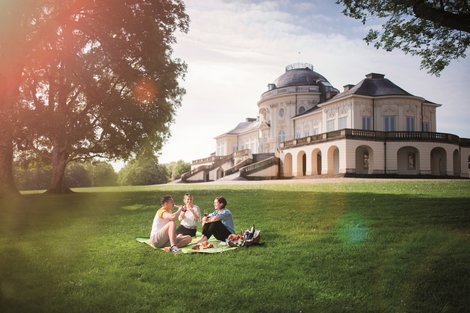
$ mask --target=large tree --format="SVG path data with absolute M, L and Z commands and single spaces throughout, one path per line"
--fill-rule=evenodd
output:
M 366 0 L 336 0 L 344 6 L 343 14 L 361 20 L 363 24 L 373 17 L 378 17 L 384 21 L 381 30 L 371 29 L 364 39 L 368 44 L 373 43 L 376 48 L 382 48 L 388 51 L 398 48 L 407 53 L 421 57 L 421 68 L 426 69 L 429 73 L 439 76 L 441 72 L 452 60 L 466 57 L 465 53 L 470 43 L 470 2 L 466 0 L 390 0 L 386 1 Z
M 186 67 L 180 60 L 171 58 L 171 45 L 175 42 L 174 31 L 187 31 L 188 19 L 182 2 L 178 0 L 137 0 L 117 1 L 111 0 L 51 1 L 42 12 L 47 18 L 57 22 L 53 25 L 54 35 L 46 43 L 34 50 L 36 54 L 49 56 L 48 63 L 40 59 L 24 67 L 22 84 L 20 88 L 20 104 L 17 117 L 18 125 L 21 125 L 21 134 L 18 138 L 19 146 L 30 155 L 50 157 L 53 169 L 52 180 L 49 192 L 59 193 L 69 191 L 63 180 L 65 168 L 69 161 L 91 159 L 96 157 L 127 158 L 134 154 L 150 153 L 159 149 L 169 133 L 169 125 L 173 120 L 175 110 L 180 104 L 184 90 L 178 86 L 178 78 L 183 77 Z

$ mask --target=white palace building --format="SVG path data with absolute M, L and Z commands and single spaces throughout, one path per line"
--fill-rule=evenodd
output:
M 371 73 L 355 85 L 346 85 L 342 92 L 332 86 L 325 77 L 314 71 L 312 64 L 300 63 L 287 66 L 285 72 L 270 84 L 257 103 L 259 112 L 259 118 L 248 118 L 229 131 L 216 137 L 216 152 L 206 158 L 193 161 L 191 171 L 183 174 L 181 181 L 188 182 L 212 181 L 222 179 L 272 179 L 335 176 L 364 177 L 423 177 L 470 178 L 470 139 L 450 134 L 437 132 L 436 117 L 437 109 L 440 105 L 409 93 L 386 78 L 383 74 Z

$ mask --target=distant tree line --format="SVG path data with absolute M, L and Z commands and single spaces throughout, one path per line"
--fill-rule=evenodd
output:
M 67 166 L 65 171 L 64 180 L 65 184 L 71 188 L 84 187 L 117 186 L 115 185 L 142 185 L 163 184 L 178 179 L 185 172 L 189 171 L 191 166 L 190 164 L 181 160 L 165 164 L 159 164 L 157 158 L 150 159 L 147 158 L 143 159 L 135 159 L 128 162 L 117 174 L 111 164 L 102 161 L 88 162 L 70 162 Z M 50 184 L 50 180 L 52 173 L 52 165 L 36 162 L 32 162 L 24 163 L 16 162 L 14 169 L 14 179 L 19 190 L 34 190 L 47 189 Z

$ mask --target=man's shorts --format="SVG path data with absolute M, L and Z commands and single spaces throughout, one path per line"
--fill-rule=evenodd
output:
M 164 228 L 155 234 L 151 236 L 150 240 L 153 245 L 157 248 L 161 248 L 170 246 L 170 241 L 168 232 L 168 228 Z M 175 241 L 175 245 L 176 244 L 181 240 L 178 236 Z

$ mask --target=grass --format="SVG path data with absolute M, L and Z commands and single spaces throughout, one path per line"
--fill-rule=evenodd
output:
M 59 196 L 27 193 L 21 199 L 0 203 L 0 312 L 470 312 L 470 182 L 441 180 L 364 182 L 339 180 L 335 183 L 215 185 L 209 184 L 76 189 L 74 194 Z M 178 255 L 166 254 L 136 242 L 135 237 L 148 236 L 160 195 L 171 193 L 179 204 L 186 191 L 191 191 L 201 210 L 211 208 L 214 196 L 225 196 L 234 215 L 237 230 L 255 224 L 261 231 L 265 245 L 211 255 Z

